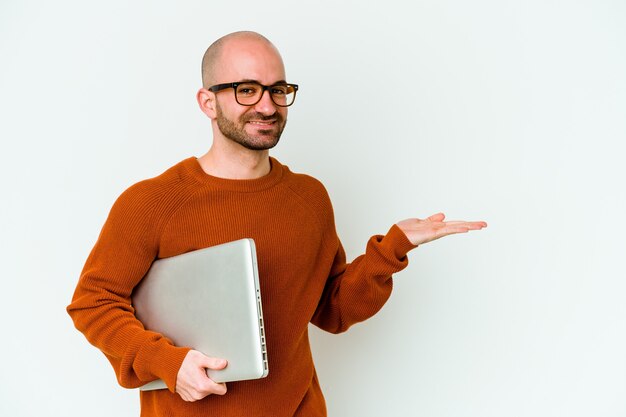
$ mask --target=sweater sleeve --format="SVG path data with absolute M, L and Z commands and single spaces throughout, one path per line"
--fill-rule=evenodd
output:
M 158 253 L 158 217 L 154 198 L 146 198 L 149 192 L 139 183 L 122 194 L 114 204 L 97 241 L 88 258 L 82 272 L 71 303 L 67 309 L 77 329 L 85 335 L 89 342 L 100 349 L 111 363 L 114 368 L 119 384 L 125 387 L 134 388 L 156 379 L 162 379 L 171 391 L 175 390 L 177 373 L 189 349 L 174 346 L 168 339 L 157 333 L 146 330 L 136 318 L 131 303 L 131 295 L 134 288 L 146 273 Z
M 377 313 L 382 307 L 390 296 L 392 289 L 392 274 L 405 268 L 409 264 L 406 254 L 415 247 L 395 224 L 385 236 L 374 236 L 368 241 L 365 254 L 358 257 L 351 263 L 347 265 L 345 252 L 340 242 L 337 249 L 329 277 L 326 284 L 320 301 L 312 320 L 313 324 L 331 333 L 340 333 L 346 331 L 351 325 L 365 320 Z

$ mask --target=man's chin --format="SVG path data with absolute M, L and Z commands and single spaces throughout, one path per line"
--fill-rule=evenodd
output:
M 279 143 L 279 138 L 275 137 L 260 137 L 262 138 L 257 138 L 250 140 L 244 141 L 242 144 L 240 141 L 240 144 L 248 149 L 253 150 L 268 150 L 273 148 Z

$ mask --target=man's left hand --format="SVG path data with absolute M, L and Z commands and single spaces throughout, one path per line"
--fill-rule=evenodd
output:
M 466 233 L 472 230 L 479 230 L 487 227 L 487 223 L 483 221 L 475 221 L 471 222 L 463 221 L 444 221 L 445 217 L 444 213 L 437 213 L 423 220 L 417 218 L 404 220 L 397 223 L 397 226 L 402 230 L 413 245 L 418 245 L 432 241 L 448 235 L 460 233 Z

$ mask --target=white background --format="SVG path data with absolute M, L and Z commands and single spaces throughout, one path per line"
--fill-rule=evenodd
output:
M 337 337 L 312 328 L 314 355 L 331 417 L 424 416 L 626 416 L 626 246 L 624 242 L 626 106 L 626 3 L 615 0 L 541 0 L 276 2 L 0 0 L 0 118 L 2 202 L 0 216 L 2 265 L 0 408 L 1 416 L 138 416 L 138 392 L 118 387 L 108 361 L 75 330 L 65 311 L 84 262 L 116 197 L 133 182 L 156 175 L 187 156 L 203 154 L 210 145 L 210 122 L 196 107 L 194 96 L 200 85 L 200 61 L 205 48 L 216 38 L 234 30 L 251 29 L 267 35 L 283 53 L 289 80 L 302 86 L 286 130 L 274 155 L 294 170 L 314 175 L 325 183 L 334 202 L 338 229 L 350 258 L 360 254 L 368 237 L 407 217 L 424 217 L 441 210 L 451 218 L 488 221 L 488 230 L 436 241 L 411 252 L 409 268 L 396 275 L 393 297 L 377 316 Z

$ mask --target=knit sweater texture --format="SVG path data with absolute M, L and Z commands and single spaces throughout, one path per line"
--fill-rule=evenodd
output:
M 68 311 L 76 326 L 90 342 L 102 351 L 114 368 L 118 384 L 132 389 L 160 377 L 170 389 L 140 392 L 141 417 L 248 416 L 283 417 L 302 416 L 326 416 L 326 406 L 315 371 L 308 336 L 309 322 L 331 333 L 339 333 L 375 314 L 384 305 L 392 290 L 392 274 L 407 266 L 407 251 L 414 247 L 395 224 L 385 236 L 374 236 L 368 241 L 365 254 L 348 263 L 336 231 L 331 203 L 324 186 L 313 177 L 294 173 L 272 157 L 270 174 L 253 180 L 230 180 L 210 176 L 203 171 L 195 157 L 184 160 L 158 176 L 132 185 L 115 202 L 98 239 L 85 264 Z M 135 316 L 131 301 L 132 292 L 155 260 L 235 240 L 252 237 L 256 245 L 270 375 L 263 379 L 227 383 L 228 391 L 224 396 L 211 395 L 197 402 L 185 402 L 175 391 L 177 373 L 190 347 L 175 346 L 164 336 L 145 329 Z

